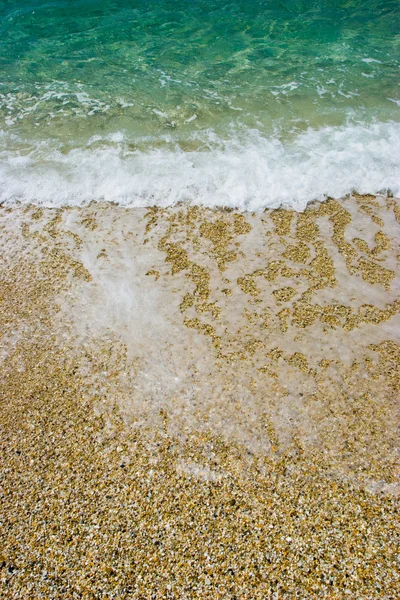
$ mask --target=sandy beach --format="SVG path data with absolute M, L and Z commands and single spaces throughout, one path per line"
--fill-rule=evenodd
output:
M 396 600 L 400 599 L 399 457 L 400 391 L 400 172 L 399 3 L 393 0 L 295 2 L 254 0 L 65 2 L 0 2 L 0 600 Z
M 400 327 L 400 205 L 392 197 L 356 196 L 310 205 L 303 214 L 283 209 L 252 214 L 183 206 L 166 209 L 125 209 L 108 204 L 94 204 L 81 208 L 48 209 L 18 206 L 0 208 L 1 460 L 1 564 L 0 598 L 232 598 L 397 598 L 400 590 L 398 512 L 399 472 L 398 454 Z

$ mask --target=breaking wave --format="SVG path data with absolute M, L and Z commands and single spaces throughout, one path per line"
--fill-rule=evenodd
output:
M 309 201 L 342 196 L 355 190 L 361 193 L 378 193 L 389 189 L 396 195 L 400 195 L 400 123 L 391 122 L 369 125 L 351 125 L 307 130 L 284 142 L 277 136 L 266 138 L 253 129 L 225 140 L 217 137 L 212 131 L 194 134 L 192 141 L 194 150 L 185 149 L 172 139 L 165 139 L 161 146 L 137 147 L 121 133 L 103 138 L 95 136 L 86 145 L 65 151 L 48 142 L 33 144 L 14 139 L 8 144 L 6 131 L 2 136 L 0 159 L 0 202 L 8 204 L 18 202 L 54 207 L 84 205 L 94 201 L 112 202 L 125 207 L 170 206 L 182 202 L 210 207 L 229 207 L 252 211 L 282 206 L 303 210 Z

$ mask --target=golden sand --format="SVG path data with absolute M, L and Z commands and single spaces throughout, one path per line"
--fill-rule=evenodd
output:
M 398 509 L 399 481 L 398 440 L 400 373 L 400 290 L 399 203 L 393 198 L 356 196 L 310 206 L 304 214 L 278 210 L 255 215 L 187 207 L 164 210 L 126 210 L 108 205 L 66 209 L 0 208 L 1 280 L 0 297 L 1 503 L 0 598 L 254 599 L 275 598 L 399 598 L 400 592 Z

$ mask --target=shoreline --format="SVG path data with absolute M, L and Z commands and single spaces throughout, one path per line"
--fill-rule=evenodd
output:
M 400 575 L 394 564 L 396 553 L 395 513 L 399 487 L 398 445 L 400 333 L 400 204 L 396 198 L 358 196 L 312 204 L 302 213 L 280 209 L 256 214 L 182 206 L 166 209 L 125 209 L 119 206 L 94 204 L 80 208 L 0 207 L 1 267 L 0 324 L 3 373 L 0 377 L 4 475 L 1 592 L 14 598 L 45 594 L 60 597 L 180 598 L 289 597 L 306 589 L 308 597 L 395 597 Z
M 122 207 L 139 208 L 155 204 L 161 208 L 174 207 L 180 202 L 207 207 L 227 206 L 245 211 L 256 211 L 284 206 L 303 211 L 311 200 L 322 201 L 327 198 L 340 198 L 355 191 L 362 194 L 376 193 L 400 195 L 399 181 L 400 127 L 398 119 L 367 124 L 358 123 L 313 129 L 309 127 L 285 141 L 279 134 L 265 137 L 262 131 L 234 129 L 225 139 L 212 130 L 194 132 L 187 140 L 163 135 L 150 140 L 146 135 L 143 147 L 135 135 L 131 138 L 121 130 L 106 134 L 100 124 L 83 145 L 70 145 L 70 137 L 64 141 L 57 136 L 42 140 L 20 139 L 10 132 L 5 130 L 2 148 L 0 202 L 19 199 L 29 204 L 34 197 L 37 205 L 63 207 L 88 205 L 91 201 L 115 203 Z

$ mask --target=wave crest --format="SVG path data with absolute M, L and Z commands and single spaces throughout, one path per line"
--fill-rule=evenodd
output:
M 6 149 L 0 153 L 0 201 L 4 203 L 22 202 L 52 207 L 85 205 L 93 201 L 113 202 L 126 207 L 170 206 L 183 202 L 211 207 L 232 207 L 244 210 L 255 211 L 282 206 L 303 210 L 309 201 L 342 196 L 355 190 L 361 193 L 375 193 L 389 189 L 396 195 L 400 195 L 400 123 L 389 122 L 370 125 L 350 125 L 309 130 L 284 143 L 277 137 L 264 138 L 257 131 L 247 131 L 245 135 L 225 140 L 217 138 L 212 132 L 203 133 L 204 148 L 194 151 L 185 151 L 172 142 L 164 147 L 145 150 L 132 150 L 122 134 L 112 136 L 112 139 L 96 141 L 64 153 L 46 143 L 39 144 L 24 155 L 16 149 Z

